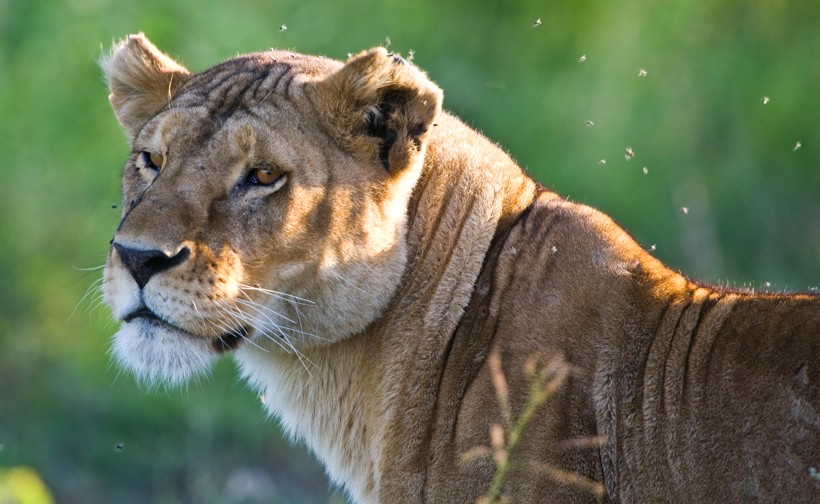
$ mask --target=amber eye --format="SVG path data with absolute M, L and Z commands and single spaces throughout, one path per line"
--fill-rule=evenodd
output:
M 160 168 L 163 166 L 164 162 L 164 156 L 160 154 L 155 153 L 151 153 L 150 156 L 150 160 L 155 166 Z
M 265 186 L 281 186 L 286 181 L 286 175 L 279 171 L 269 166 L 260 166 L 252 169 L 249 176 L 250 183 L 254 185 Z
M 141 154 L 142 161 L 146 168 L 150 168 L 155 170 L 159 170 L 163 166 L 164 162 L 164 157 L 162 154 L 144 151 Z

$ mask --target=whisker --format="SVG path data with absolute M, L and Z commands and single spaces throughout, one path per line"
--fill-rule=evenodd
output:
M 194 319 L 195 326 L 199 332 L 203 334 L 207 334 L 208 328 L 205 322 L 206 318 L 200 311 L 194 300 L 192 298 L 191 302 L 194 309 L 199 317 L 198 319 Z
M 101 265 L 85 268 L 80 267 L 72 265 L 71 268 L 75 270 L 83 273 L 75 282 L 75 283 L 80 281 L 86 278 L 95 272 L 103 269 L 106 267 L 106 263 L 104 261 Z
M 349 286 L 357 290 L 362 293 L 368 295 L 367 291 L 356 285 L 342 275 L 331 269 L 327 269 L 323 271 L 332 275 L 340 280 Z
M 299 335 L 324 341 L 330 341 L 329 339 L 307 332 L 303 330 L 300 312 L 298 308 L 299 304 L 311 305 L 315 305 L 315 302 L 294 295 L 239 283 L 240 291 L 247 300 L 239 299 L 235 299 L 234 302 L 240 305 L 250 308 L 264 318 L 281 333 L 285 337 L 283 330 Z M 261 292 L 292 303 L 297 314 L 299 329 L 288 327 L 274 321 L 268 314 L 291 324 L 297 324 L 297 322 L 274 310 L 270 307 L 254 301 L 245 291 L 250 291 Z M 301 338 L 302 342 L 306 338 Z
M 271 338 L 269 332 L 268 334 L 268 329 L 274 329 L 279 332 L 282 336 L 288 343 L 290 345 L 286 335 L 282 331 L 281 326 L 274 321 L 260 310 L 257 307 L 251 306 L 251 308 L 256 310 L 262 318 L 264 318 L 263 322 L 268 322 L 268 325 L 262 325 L 254 324 L 254 327 L 262 334 L 275 342 L 279 343 L 279 339 Z M 285 347 L 280 344 L 284 350 L 288 351 Z
M 239 294 L 243 297 L 248 301 L 251 302 L 255 302 L 251 296 L 243 289 L 240 286 L 239 290 Z
M 191 303 L 195 311 L 200 318 L 200 319 L 204 319 L 204 317 L 202 313 L 200 312 L 196 303 L 192 298 Z
M 287 337 L 278 327 L 275 327 L 280 333 L 284 342 L 288 345 L 294 354 L 300 362 L 310 377 L 313 378 L 312 374 L 306 363 L 306 362 L 312 365 L 314 368 L 319 369 L 319 367 L 296 348 Z M 274 339 L 269 336 L 270 335 L 265 335 L 270 339 Z
M 239 288 L 242 290 L 253 291 L 262 293 L 291 302 L 311 305 L 315 305 L 315 302 L 295 295 L 263 288 L 256 286 L 252 286 L 245 284 L 239 284 Z
M 292 343 L 288 337 L 283 331 L 282 327 L 271 320 L 266 315 L 262 314 L 261 315 L 269 320 L 271 324 L 270 328 L 278 332 L 281 337 L 281 340 L 272 336 L 266 329 L 266 327 L 256 327 L 262 335 L 285 350 L 288 353 L 293 353 L 300 362 L 310 377 L 314 378 L 307 364 L 309 364 L 318 369 L 318 366 L 298 350 Z M 257 306 L 250 306 L 253 308 L 258 310 Z M 287 349 L 282 343 L 284 342 L 287 346 Z
M 299 322 L 300 329 L 285 326 L 276 322 L 267 315 L 266 312 L 271 314 L 276 317 L 280 317 L 291 323 L 295 322 L 289 319 L 288 319 L 269 307 L 258 303 L 252 303 L 243 302 L 242 304 L 249 307 L 251 309 L 267 320 L 271 325 L 276 326 L 279 331 L 287 331 L 294 334 L 316 339 L 323 341 L 331 341 L 331 340 L 309 332 L 302 330 L 301 318 L 297 312 L 297 317 L 299 318 Z M 305 341 L 303 337 L 301 341 Z
M 249 338 L 243 334 L 243 327 L 237 327 L 233 328 L 229 327 L 225 330 L 227 332 L 239 335 L 240 338 L 245 341 L 249 344 L 264 352 L 269 353 L 269 350 L 262 347 L 255 342 L 250 338 Z M 224 327 L 224 324 L 221 325 Z
M 236 326 L 236 321 L 224 320 L 217 320 L 211 322 L 212 326 L 219 330 L 223 334 L 233 333 L 236 332 L 241 333 L 241 326 Z
M 318 370 L 319 368 L 318 366 L 300 352 L 294 348 L 294 352 L 297 357 L 304 368 L 306 372 L 307 372 L 311 379 L 313 379 L 313 375 L 308 367 L 305 363 L 306 361 Z
M 79 307 L 88 297 L 90 295 L 96 292 L 100 289 L 104 281 L 104 277 L 100 277 L 91 284 L 86 290 L 84 294 L 78 302 L 66 320 L 65 323 L 69 322 Z
M 299 327 L 300 332 L 303 332 L 304 330 L 302 322 L 301 313 L 297 304 L 295 307 L 294 305 L 294 310 L 295 310 Z
M 88 315 L 92 314 L 97 310 L 104 306 L 105 302 L 104 295 L 102 292 L 101 288 L 97 288 L 92 303 L 86 311 Z
M 235 332 L 241 335 L 242 339 L 243 339 L 262 351 L 268 352 L 268 351 L 243 334 L 243 329 L 246 325 L 250 325 L 255 330 L 262 332 L 258 326 L 250 320 L 240 320 L 239 316 L 245 318 L 243 313 L 228 304 L 227 302 L 220 300 L 217 304 L 222 307 L 224 313 L 234 320 L 237 325 Z M 284 350 L 289 351 L 277 341 L 273 340 L 276 343 Z
M 273 86 L 269 92 L 256 104 L 252 110 L 251 110 L 249 115 L 253 116 L 256 109 L 264 103 L 274 92 L 278 86 Z
M 73 269 L 77 271 L 97 271 L 105 268 L 106 264 L 105 263 L 101 264 L 102 265 L 91 267 L 85 268 L 81 268 L 76 266 L 72 266 Z
M 236 299 L 235 302 L 244 306 L 247 306 L 251 308 L 263 308 L 268 311 L 275 316 L 281 318 L 283 321 L 294 324 L 296 322 L 270 308 L 255 302 Z

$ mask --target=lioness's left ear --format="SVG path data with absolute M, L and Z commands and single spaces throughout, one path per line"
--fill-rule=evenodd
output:
M 162 109 L 178 92 L 191 75 L 188 70 L 156 48 L 141 32 L 128 37 L 113 48 L 109 56 L 101 58 L 100 64 L 107 78 L 110 91 L 109 100 L 120 122 L 124 127 L 131 143 L 142 126 Z
M 388 53 L 384 48 L 379 47 L 361 53 L 349 59 L 342 68 L 316 84 L 317 98 L 315 102 L 325 120 L 337 137 L 357 154 L 369 160 L 378 160 L 387 171 L 394 172 L 406 167 L 419 157 L 430 129 L 441 109 L 442 91 L 421 71 L 401 57 Z

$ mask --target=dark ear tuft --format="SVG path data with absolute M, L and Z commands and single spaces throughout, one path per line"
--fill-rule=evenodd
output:
M 387 129 L 379 145 L 378 156 L 385 170 L 390 171 L 390 162 L 389 155 L 398 136 L 395 130 Z
M 394 172 L 409 166 L 421 156 L 429 127 L 441 110 L 442 92 L 426 75 L 411 64 L 397 55 L 389 54 L 382 48 L 376 48 L 353 57 L 338 71 L 316 84 L 317 106 L 336 136 L 365 160 L 379 161 L 385 169 Z

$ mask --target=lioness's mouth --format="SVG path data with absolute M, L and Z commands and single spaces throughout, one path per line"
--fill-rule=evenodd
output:
M 149 320 L 155 321 L 167 325 L 172 326 L 174 329 L 181 330 L 181 329 L 174 326 L 159 318 L 154 312 L 143 305 L 139 308 L 130 313 L 121 319 L 125 322 L 130 322 L 137 318 L 143 318 Z
M 123 322 L 129 323 L 138 319 L 150 324 L 190 337 L 198 339 L 212 339 L 200 335 L 194 334 L 171 323 L 161 318 L 148 307 L 142 305 L 137 309 L 122 318 Z M 227 332 L 215 338 L 211 341 L 211 345 L 215 352 L 222 353 L 236 349 L 249 334 L 249 330 L 245 326 L 237 329 Z

